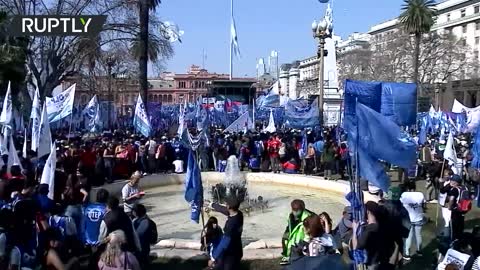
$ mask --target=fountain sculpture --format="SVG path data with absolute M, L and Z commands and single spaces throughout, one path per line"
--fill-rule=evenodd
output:
M 216 185 L 211 186 L 211 197 L 214 203 L 225 204 L 228 197 L 234 196 L 241 204 L 241 210 L 248 215 L 255 209 L 259 209 L 263 212 L 268 206 L 268 201 L 264 200 L 262 196 L 258 196 L 257 198 L 253 199 L 249 197 L 245 175 L 240 171 L 238 159 L 233 155 L 228 158 L 225 173 L 224 182 L 215 184 Z M 208 214 L 212 209 L 205 209 Z

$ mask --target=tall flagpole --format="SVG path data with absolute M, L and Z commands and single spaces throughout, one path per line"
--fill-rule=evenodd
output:
M 232 31 L 233 17 L 233 0 L 231 0 L 231 18 L 230 35 L 230 43 L 229 41 L 230 47 L 230 72 L 229 79 L 232 80 L 233 72 L 233 35 Z

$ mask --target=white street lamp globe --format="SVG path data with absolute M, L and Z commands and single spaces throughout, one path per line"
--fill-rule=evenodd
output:
M 325 31 L 327 28 L 328 23 L 327 22 L 325 19 L 322 19 L 318 25 L 318 29 L 321 31 Z
M 318 24 L 316 20 L 315 19 L 312 23 L 312 27 L 311 25 L 312 29 L 312 31 L 315 32 L 317 31 Z

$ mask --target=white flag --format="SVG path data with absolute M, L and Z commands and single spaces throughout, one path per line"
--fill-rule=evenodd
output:
M 40 95 L 38 87 L 37 87 L 34 94 L 32 105 L 32 109 L 31 113 L 30 118 L 32 122 L 32 130 L 31 149 L 32 151 L 36 151 L 38 147 L 39 141 L 40 124 L 41 116 L 40 99 Z
M 273 115 L 273 111 L 271 109 L 270 114 L 270 116 L 268 125 L 264 130 L 264 132 L 268 132 L 272 133 L 276 132 L 276 128 Z
M 13 165 L 19 165 L 22 170 L 23 170 L 17 151 L 14 144 L 13 137 L 11 136 L 10 135 L 9 144 L 8 160 L 7 165 L 7 172 L 10 173 L 10 170 Z
M 39 137 L 39 141 L 37 153 L 37 157 L 41 157 L 50 153 L 52 142 L 51 133 L 49 124 L 47 111 L 46 106 L 46 104 L 44 104 L 42 111 L 40 126 Z
M 46 100 L 47 111 L 50 123 L 55 122 L 64 118 L 72 114 L 73 108 L 76 85 L 75 83 L 66 90 L 52 98 L 47 97 Z
M 177 135 L 180 137 L 182 136 L 184 128 L 184 124 L 185 113 L 187 105 L 186 101 L 186 99 L 182 110 L 182 106 L 180 104 L 179 121 L 179 126 L 177 131 Z
M 452 133 L 450 133 L 447 141 L 443 156 L 444 156 L 444 159 L 448 160 L 449 165 L 453 167 L 451 167 L 452 171 L 456 174 L 459 174 L 457 167 L 457 156 L 454 143 L 454 139 Z
M 25 158 L 26 160 L 27 156 L 27 130 L 25 127 L 24 132 L 24 141 L 23 145 L 22 154 L 23 158 Z
M 43 184 L 48 184 L 49 188 L 49 190 L 48 197 L 53 200 L 54 198 L 55 177 L 56 163 L 56 147 L 55 143 L 53 143 L 50 150 L 50 154 L 47 159 L 46 163 L 43 169 L 40 183 Z
M 11 88 L 11 84 L 9 81 L 8 85 L 4 100 L 2 111 L 0 117 L 0 124 L 6 125 L 10 125 L 10 123 L 12 119 L 12 107 Z
M 140 94 L 139 93 L 137 100 L 134 117 L 133 124 L 136 130 L 146 137 L 149 137 L 151 133 L 152 128 L 151 127 L 150 122 L 145 109 L 145 106 L 142 99 Z
M 232 8 L 231 21 L 231 43 L 230 41 L 231 48 L 235 56 L 240 57 L 241 57 L 240 50 L 238 42 L 238 38 L 236 28 L 235 22 L 233 14 L 233 10 Z

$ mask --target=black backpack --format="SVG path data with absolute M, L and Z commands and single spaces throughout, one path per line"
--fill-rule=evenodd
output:
M 153 245 L 157 244 L 158 240 L 158 237 L 157 226 L 155 222 L 149 218 L 148 219 L 149 224 L 150 238 L 150 244 Z

